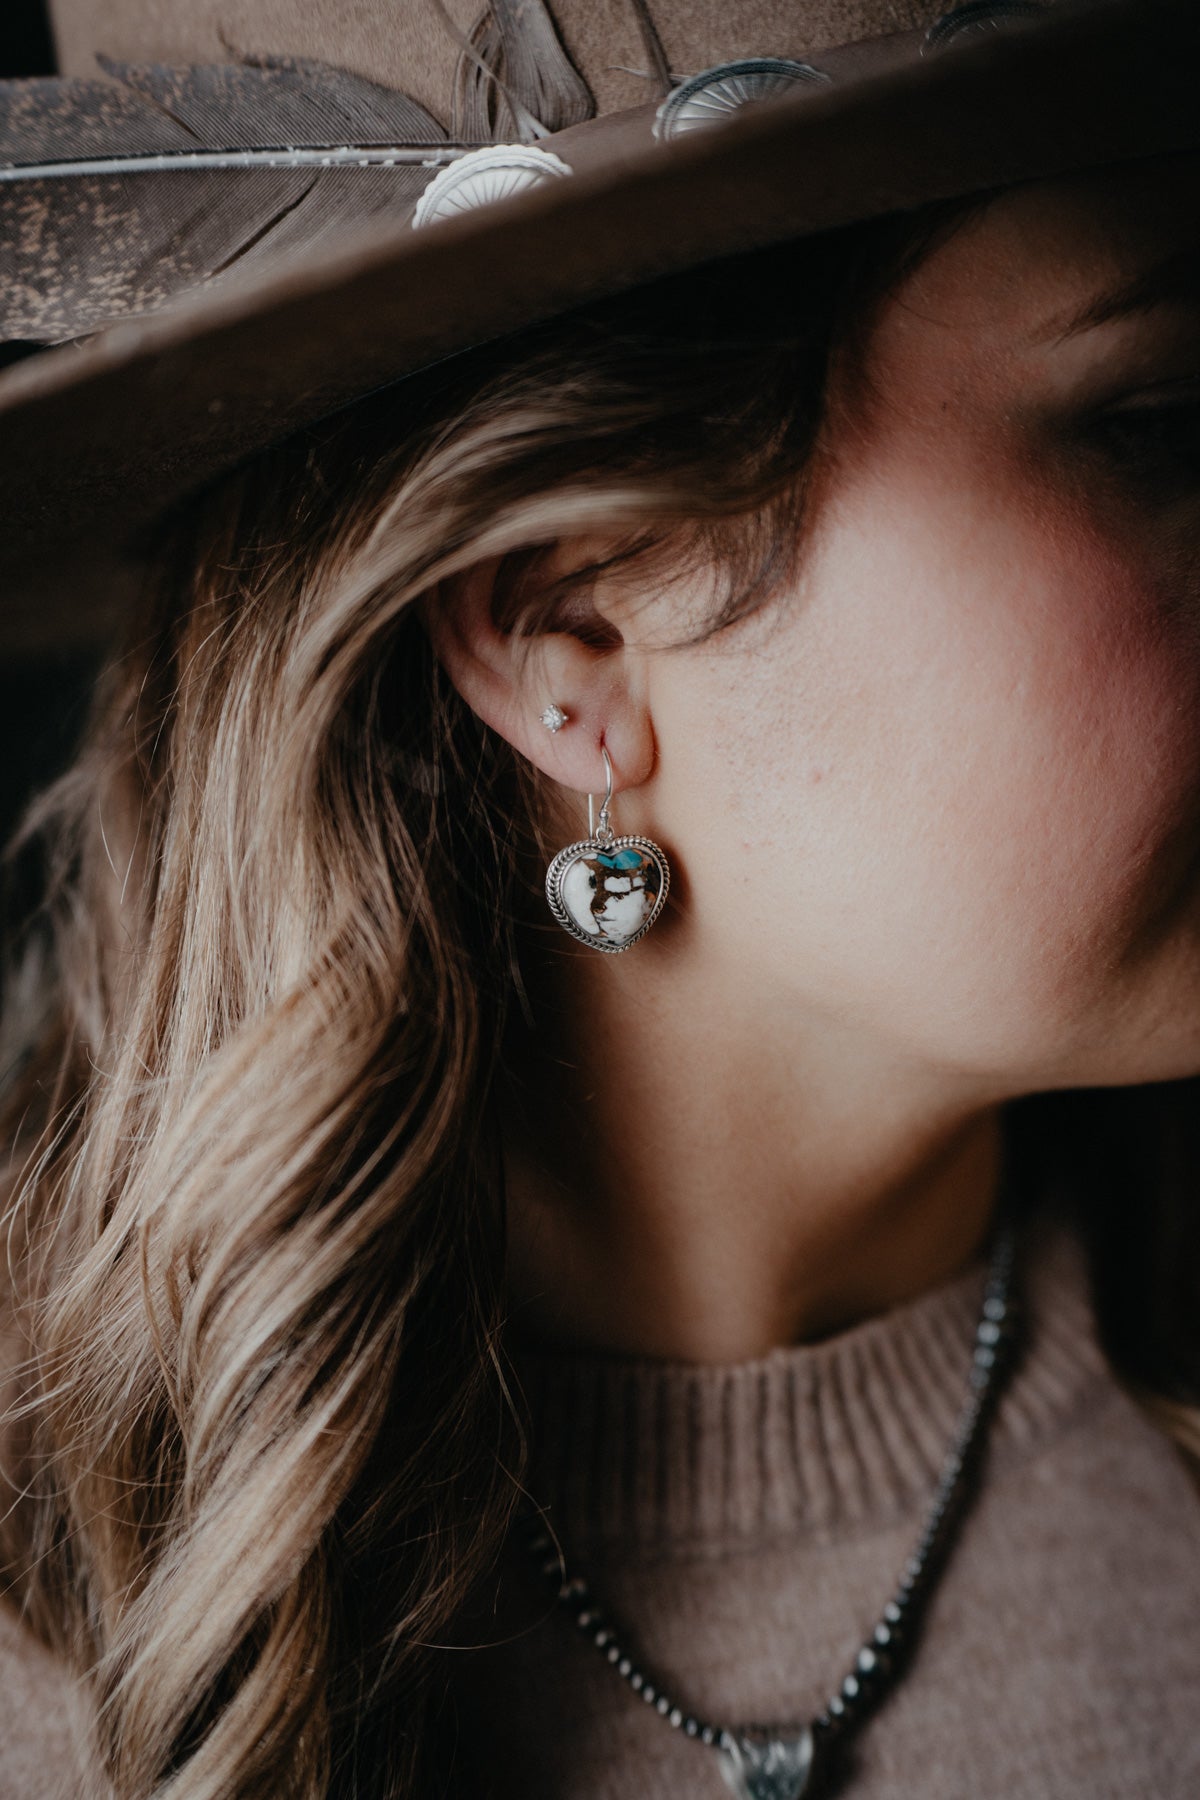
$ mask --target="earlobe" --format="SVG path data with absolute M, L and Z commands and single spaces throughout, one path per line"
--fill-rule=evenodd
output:
M 653 765 L 653 731 L 640 677 L 640 660 L 612 630 L 601 643 L 597 632 L 571 629 L 565 619 L 548 618 L 545 628 L 531 632 L 506 629 L 495 621 L 494 599 L 500 559 L 490 559 L 441 584 L 421 603 L 421 614 L 437 656 L 464 701 L 487 724 L 544 773 L 565 786 L 584 793 L 601 790 L 604 776 L 600 747 L 608 749 L 619 790 L 637 786 L 647 779 Z M 542 716 L 554 708 L 564 715 L 561 726 L 549 729 Z

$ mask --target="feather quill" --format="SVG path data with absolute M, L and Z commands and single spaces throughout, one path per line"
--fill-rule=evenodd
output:
M 104 61 L 110 82 L 59 79 L 0 83 L 0 339 L 53 343 L 76 338 L 117 320 L 156 311 L 183 292 L 319 248 L 368 222 L 390 223 L 403 218 L 438 166 L 467 146 L 451 145 L 442 126 L 412 98 L 339 68 L 306 59 L 280 58 L 185 69 Z

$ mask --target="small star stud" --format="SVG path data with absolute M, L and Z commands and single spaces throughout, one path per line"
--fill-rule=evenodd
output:
M 554 735 L 568 722 L 568 715 L 556 703 L 550 703 L 540 714 L 541 723 Z

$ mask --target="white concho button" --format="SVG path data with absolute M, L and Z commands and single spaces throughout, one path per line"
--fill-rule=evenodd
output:
M 927 29 L 921 47 L 921 54 L 988 33 L 998 32 L 1048 12 L 1052 0 L 966 0 L 965 4 L 960 5 L 938 19 Z
M 658 109 L 653 129 L 655 137 L 665 141 L 685 132 L 722 122 L 748 104 L 784 96 L 802 84 L 830 82 L 830 76 L 806 63 L 774 58 L 759 58 L 726 63 L 701 72 L 675 88 Z
M 526 145 L 491 145 L 464 154 L 435 175 L 418 200 L 412 221 L 413 227 L 420 227 L 500 201 L 572 173 L 571 167 L 552 153 Z

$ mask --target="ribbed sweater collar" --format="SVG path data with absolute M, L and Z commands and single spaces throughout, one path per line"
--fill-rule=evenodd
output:
M 986 1269 L 982 1255 L 948 1281 L 895 1309 L 819 1343 L 778 1348 L 757 1359 L 730 1364 L 695 1364 L 581 1351 L 517 1350 L 516 1367 L 530 1409 L 532 1458 L 528 1486 L 574 1550 L 611 1545 L 661 1554 L 729 1550 L 777 1535 L 836 1535 L 919 1508 L 930 1494 L 962 1406 Z M 1064 1429 L 1106 1367 L 1096 1340 L 1083 1249 L 1066 1220 L 1047 1212 L 1025 1223 L 1021 1233 L 1022 1352 L 989 1432 L 989 1468 L 1004 1465 Z

